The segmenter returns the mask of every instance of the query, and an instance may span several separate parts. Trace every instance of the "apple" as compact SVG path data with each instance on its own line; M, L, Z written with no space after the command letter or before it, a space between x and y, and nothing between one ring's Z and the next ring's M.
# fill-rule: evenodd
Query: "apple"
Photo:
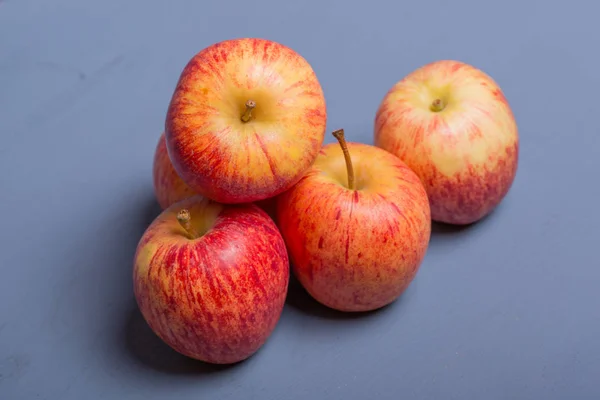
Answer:
M395 84L384 97L376 113L374 128L374 144L401 158L421 179L428 194L433 221L465 226L478 221L493 211L506 196L515 178L518 164L519 140L516 122L510 107L503 93L495 81L484 72L470 65L458 61L444 60L428 64L414 71Z
M425 189L417 176L397 156L371 145L345 141L343 129L333 132L340 144L325 144L313 165L296 185L277 197L277 223L287 246L293 272L301 284L314 299L330 308L345 312L358 312L374 310L390 304L404 292L416 275L428 247L431 231L430 209Z
M321 86L310 64L294 50L276 42L255 38L243 38L222 41L205 48L194 56L183 69L169 104L165 124L167 147L175 169L184 181L197 193L224 204L251 202L273 197L294 185L314 161L323 143L326 125L326 104Z
M141 238L135 253L133 276L135 298L143 316L152 330L173 349L188 357L214 364L232 364L248 358L262 347L274 329L281 315L287 292L289 277L289 262L285 244L273 220L255 204L225 205L197 195L175 203L163 211L149 226Z
M196 194L178 175L173 166L169 157L166 145L165 135L163 131L160 136L155 151L153 162L153 182L155 195L158 203L163 210L167 208L172 204Z

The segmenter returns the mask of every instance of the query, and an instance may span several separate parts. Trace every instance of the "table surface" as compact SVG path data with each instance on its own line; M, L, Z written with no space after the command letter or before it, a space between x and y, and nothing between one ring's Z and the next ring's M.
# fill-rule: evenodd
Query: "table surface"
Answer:
M244 2L156 1L0 0L0 201L4 215L0 232L0 399L290 399L594 399L600 398L600 324L598 222L600 137L597 120L600 56L594 2L482 1L373 2L252 0ZM309 60L321 81L328 103L328 131L343 126L349 139L372 143L373 116L383 95L397 80L423 64L440 59L459 59L485 70L500 84L515 113L521 136L519 173L506 200L490 217L466 229L434 228L428 253L413 284L400 300L379 312L360 316L339 315L316 304L294 283L277 329L256 356L236 366L216 368L180 357L154 336L140 316L132 292L132 255L141 234L158 212L151 181L152 157L170 96L182 68L194 53L216 41L243 36L264 37L287 44Z

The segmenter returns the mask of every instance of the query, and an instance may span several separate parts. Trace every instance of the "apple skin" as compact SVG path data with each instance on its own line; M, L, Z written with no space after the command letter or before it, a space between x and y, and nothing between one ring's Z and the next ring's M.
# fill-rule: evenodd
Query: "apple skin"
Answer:
M174 204L162 212L145 231L136 250L133 270L134 292L141 313L153 331L174 350L188 357L214 364L232 364L247 359L262 347L278 323L285 301L289 279L289 261L284 242L274 222L255 204L223 205L199 196L193 196ZM189 210L193 226L204 235L196 239L190 239L176 217L181 209Z
M506 196L515 178L518 165L519 145L518 129L511 109L502 91L492 78L477 68L459 61L443 60L428 64L414 71L398 82L389 90L377 110L374 127L374 144L398 156L419 176L428 192L433 221L464 226L478 221L493 211ZM441 99L446 105L442 111L434 112L429 107L437 99Z
M153 162L153 182L155 195L158 203L163 210L167 208L172 204L196 194L179 176L175 170L172 164L167 151L165 135L163 131L160 136L155 151Z
M430 209L426 193L419 179L400 159L381 149L365 144L349 142L348 146L355 172L356 191L348 190L346 166L342 150L337 143L325 145L313 165L300 182L277 198L277 219L280 230L287 245L293 272L301 284L313 298L327 307L345 312L360 312L374 310L390 304L404 292L416 275L428 247L431 231Z
M165 125L168 150L175 169L185 182L198 194L226 204L252 202L276 196L296 183L315 159L323 143L326 125L326 104L321 86L310 64L294 50L276 42L255 38L243 38L223 41L212 45L197 53L183 69L168 108ZM256 103L250 121L244 123L241 119L249 99Z

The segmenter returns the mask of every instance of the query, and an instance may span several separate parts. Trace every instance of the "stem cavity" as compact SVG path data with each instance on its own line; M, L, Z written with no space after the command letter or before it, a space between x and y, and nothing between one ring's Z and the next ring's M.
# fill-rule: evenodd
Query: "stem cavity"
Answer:
M354 174L352 162L348 149L344 134L344 129L340 129L333 131L333 135L338 141L342 149L346 163L348 179L348 188L351 190L355 190Z
M246 123L246 122L250 121L250 120L252 116L252 112L256 105L255 101L251 100L248 100L245 104L246 108L244 112L241 117L242 122Z

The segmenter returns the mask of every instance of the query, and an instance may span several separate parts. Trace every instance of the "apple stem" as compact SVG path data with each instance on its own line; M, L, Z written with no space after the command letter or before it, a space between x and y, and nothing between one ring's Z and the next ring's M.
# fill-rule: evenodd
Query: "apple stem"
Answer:
M347 169L348 181L348 186L350 190L355 190L354 174L352 162L347 145L345 138L343 129L339 129L332 132L333 135L338 141L342 149L344 156Z
M246 123L247 122L251 119L251 115L253 110L256 106L256 103L252 100L248 100L245 104L246 108L244 112L241 117L241 120Z
M181 209L177 215L177 219L180 224L184 229L191 239L196 238L200 236L197 232L192 226L191 221L191 216L190 212L186 209Z
M431 111L436 112L438 112L443 111L446 105L444 101L442 99L438 98L432 102L432 103L430 107Z

